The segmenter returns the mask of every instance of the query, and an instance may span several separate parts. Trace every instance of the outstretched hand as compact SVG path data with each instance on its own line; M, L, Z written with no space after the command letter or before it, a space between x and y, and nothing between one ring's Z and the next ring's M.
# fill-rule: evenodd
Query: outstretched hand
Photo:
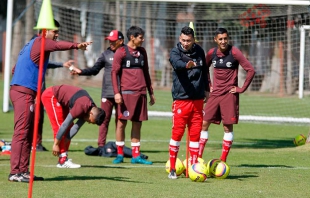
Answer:
M92 44L92 41L88 42L83 42L78 44L78 49L85 50L87 50L87 46Z
M68 60L68 61L63 63L63 67L67 67L68 69L72 64L73 66L74 60Z
M72 65L71 68L71 74L73 75L77 75L82 73L82 70Z

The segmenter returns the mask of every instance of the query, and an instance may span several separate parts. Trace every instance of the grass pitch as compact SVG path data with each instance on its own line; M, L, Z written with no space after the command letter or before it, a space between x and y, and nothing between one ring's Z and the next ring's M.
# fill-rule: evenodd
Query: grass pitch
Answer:
M94 125L85 124L73 139L70 147L69 156L74 162L82 165L81 169L62 169L56 168L57 158L51 154L53 133L46 115L45 118L43 140L43 145L48 148L49 152L36 152L35 175L44 177L46 181L34 182L32 197L37 198L71 197L76 198L94 197L129 198L134 197L175 198L202 197L271 198L308 197L310 193L309 185L310 181L310 145L295 147L292 139L299 134L307 135L310 126L301 125L248 123L242 122L234 126L235 138L227 162L231 169L230 175L224 180L210 178L204 183L196 183L182 176L175 180L168 179L165 170L165 164L169 157L168 148L171 131L171 118L164 118L150 117L149 121L143 122L142 131L141 152L147 155L154 165L132 165L129 158L125 158L125 162L118 165L112 164L113 158L96 157L86 156L83 149L90 145L97 147L98 127ZM10 168L10 156L0 156L0 198L28 197L29 184L24 183L13 183L7 181ZM208 142L203 157L205 161L220 157L223 132L222 126L211 125ZM0 112L0 139L11 141L13 130L13 112L5 113ZM169 111L171 107L171 97L168 93L157 95L157 104L149 110L162 110ZM114 120L112 120L109 128L108 141L114 141ZM178 157L183 161L185 157L185 138L183 138ZM100 88L87 89L94 98L100 98ZM129 140L131 124L128 124L126 132L126 147L131 145ZM4 86L2 81L0 89Z
M69 156L73 161L82 165L81 169L56 169L57 158L51 155L52 141L52 132L48 120L45 118L43 142L50 152L36 152L35 174L46 179L42 182L34 182L32 197L147 197L250 197L307 197L310 192L308 185L310 181L310 160L309 155L310 145L295 147L292 140L297 135L301 133L306 134L308 126L277 125L242 123L235 125L235 139L227 161L231 169L230 175L224 180L209 178L205 183L196 183L182 176L175 180L168 179L165 170L165 164L168 159L168 148L172 120L152 117L149 121L143 123L141 149L142 153L146 154L155 163L151 165L132 165L129 158L125 158L125 163L117 165L112 164L113 158L86 156L83 149L89 145L96 146L98 127L86 124L73 139L70 147ZM7 181L10 168L9 156L0 156L0 175L1 197L27 197L29 185L24 183L12 183ZM203 159L207 161L213 158L219 158L221 151L221 142L223 131L221 126L211 125L209 139L204 154ZM5 124L1 123L0 130L0 138L10 140L13 129L13 124ZM13 112L4 114L0 112L0 120L7 120L7 123L12 123ZM178 156L181 160L185 159L185 138L184 138ZM111 125L108 137L109 142L114 140L114 126ZM130 123L127 127L126 145L130 147L129 135Z

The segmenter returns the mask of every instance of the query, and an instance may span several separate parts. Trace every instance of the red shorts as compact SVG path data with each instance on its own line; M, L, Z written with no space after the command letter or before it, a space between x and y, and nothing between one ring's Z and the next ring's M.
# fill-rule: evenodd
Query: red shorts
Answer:
M147 105L147 96L144 94L137 93L133 93L131 94L122 94L123 102L117 109L118 113L118 118L123 120L140 121L148 120Z
M52 89L52 87L48 87L42 94L42 102L45 108L46 112L48 116L53 130L54 135L54 139L55 138L60 127L66 118L69 113L69 108L67 107L62 107L58 102L58 101L54 95ZM69 131L71 127L68 127L67 132Z
M203 99L199 100L175 100L173 103L172 107L173 115L172 119L173 123L172 130L172 139L176 141L181 141L182 137L184 134L186 126L188 127L188 131L190 139L190 141L197 142L199 141L201 129L202 129L203 103Z
M204 108L204 113L203 120L206 121L216 124L220 124L222 120L223 124L236 124L238 123L239 115L239 94L237 94L227 93L227 94L219 96L214 96L211 94L207 101L207 102Z

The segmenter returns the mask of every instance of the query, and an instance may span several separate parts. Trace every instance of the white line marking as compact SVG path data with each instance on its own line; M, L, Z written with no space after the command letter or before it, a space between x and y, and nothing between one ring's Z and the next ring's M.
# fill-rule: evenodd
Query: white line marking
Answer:
M86 166L88 167L84 167L81 164L81 168L90 168L93 166L93 167L100 166L113 168L165 168L165 166L155 165L138 165L140 166L135 165L83 165ZM279 169L296 170L310 170L310 167L282 167L276 166L262 167L244 166L240 166L236 165L238 166L232 166L230 167L236 168L255 169ZM56 165L40 165L36 164L36 166L43 167L49 167L56 168ZM0 164L0 167L4 167L2 166L8 167L11 165L9 164Z

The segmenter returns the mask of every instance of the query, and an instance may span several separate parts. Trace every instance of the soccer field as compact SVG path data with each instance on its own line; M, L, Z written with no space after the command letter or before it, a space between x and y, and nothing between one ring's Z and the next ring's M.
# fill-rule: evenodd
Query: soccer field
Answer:
M73 139L70 147L69 156L74 162L82 165L81 169L62 169L56 168L57 159L51 154L53 133L46 115L45 117L43 139L43 145L48 148L49 152L36 152L35 175L44 177L46 181L33 183L33 197L72 197L76 198L93 197L175 197L179 198L186 197L260 197L264 198L269 197L307 197L310 192L308 185L310 181L310 145L295 147L292 139L299 134L308 135L309 126L305 125L252 123L242 122L234 126L235 137L233 145L227 161L231 169L229 177L223 180L211 178L202 183L196 183L183 176L176 180L169 180L165 171L165 164L169 157L168 148L171 131L171 117L150 117L149 121L143 122L142 131L141 152L147 155L154 165L132 165L127 157L125 163L117 165L112 164L113 158L86 156L84 152L85 147L91 145L97 148L98 127L95 125L85 124ZM24 183L11 183L7 181L10 168L9 156L0 156L0 197L27 197L29 185ZM223 132L222 126L211 125L208 142L203 157L205 161L220 157ZM7 113L0 113L0 139L11 141L13 130L13 111ZM157 103L149 110L156 111L169 111L171 104L171 97L169 91L157 91ZM99 88L82 87L89 91L91 96L97 100L100 96ZM183 138L178 157L183 161L185 157L185 138ZM114 125L110 123L108 141L114 141ZM130 146L129 136L131 124L128 124L126 132L126 146ZM0 82L2 92L4 82Z
M45 119L43 139L43 144L50 150L46 152L38 152L36 156L35 174L44 177L45 181L33 183L33 197L147 197L252 197L307 197L310 192L308 185L310 181L310 160L309 155L310 145L295 147L292 140L299 133L307 134L308 130L307 126L280 125L241 123L235 126L235 139L227 161L231 169L230 175L224 180L209 178L206 182L196 183L182 176L175 180L168 179L165 170L165 164L168 159L168 146L170 137L171 119L151 117L149 121L143 123L142 132L141 152L147 155L154 164L149 166L145 165L132 165L127 157L125 163L117 165L112 164L113 158L93 157L84 155L84 148L89 145L96 147L98 128L94 125L85 125L73 139L70 147L69 156L73 161L82 165L81 169L56 169L57 158L51 155L52 141L52 132L47 119ZM27 197L29 185L24 183L11 183L6 180L10 171L9 156L0 156L0 175L1 197ZM203 157L205 161L221 156L221 140L223 135L222 126L211 125L209 139ZM0 130L0 139L10 140L13 129L13 112L0 114L1 125ZM185 142L183 141L180 148L179 156L181 160L185 159ZM114 141L114 126L111 125L108 136L109 141ZM126 145L130 146L129 135L129 125L126 134Z

